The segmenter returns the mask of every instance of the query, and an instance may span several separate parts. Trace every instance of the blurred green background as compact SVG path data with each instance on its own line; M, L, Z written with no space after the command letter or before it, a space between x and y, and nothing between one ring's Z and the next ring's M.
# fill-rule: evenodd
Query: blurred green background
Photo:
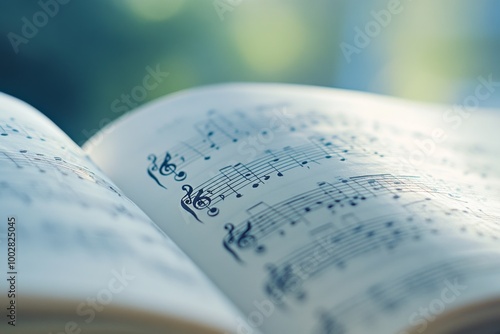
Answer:
M490 76L500 82L500 2L492 0L465 1L402 0L398 12L373 28L373 22L380 11L388 10L391 1L261 0L57 0L26 1L0 0L0 7L0 90L26 101L46 114L78 143L82 143L98 128L125 112L114 110L111 103L139 86L148 73L147 66L170 74L153 89L147 90L146 95L132 102L142 104L163 95L193 86L232 81L264 81L310 84L368 91L419 100L452 103L460 103L463 98L473 92L478 83L477 76ZM364 31L371 23L373 31L368 44L346 57L341 45L357 46L359 30ZM481 105L500 108L500 90Z

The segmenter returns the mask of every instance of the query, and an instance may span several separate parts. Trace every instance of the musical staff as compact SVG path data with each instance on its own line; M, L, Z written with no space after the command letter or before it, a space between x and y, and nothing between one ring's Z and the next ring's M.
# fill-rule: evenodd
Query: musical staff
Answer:
M3 172L3 179L0 179L0 197L12 200L16 199L29 206L42 200L46 202L71 204L84 208L90 208L107 213L114 217L123 216L142 221L146 221L144 217L135 206L131 209L131 202L111 183L103 177L94 172L82 164L67 161L62 156L68 156L72 159L71 152L65 151L58 146L56 150L50 143L44 153L24 149L16 150L0 150L0 166ZM16 141L11 141L11 145L15 146ZM61 156L52 155L57 151Z
M142 210L123 194L77 145L70 140L59 128L34 109L4 94L0 95L0 211L16 218L19 243L27 246L21 252L27 298L38 295L70 300L77 298L81 291L94 291L100 281L105 282L110 270L115 269L128 279L136 279L142 283L126 293L140 303L139 308L148 303L140 300L150 292L149 286L154 286L163 291L178 291L184 289L188 294L182 294L182 302L186 304L186 296L204 296L212 301L217 301L216 294L207 283L206 279L187 257L150 219ZM184 171L171 165L171 161L162 154L156 162L158 166L157 176L161 179L163 173L182 180ZM161 312L173 306L175 302L168 300L155 306ZM7 233L0 233L0 242L3 246L7 240ZM81 273L93 273L90 280ZM69 281L73 286L60 287ZM188 305L196 306L196 302L187 301Z
M361 319L368 319L373 312L381 312L389 316L400 310L406 309L409 316L422 305L414 302L416 297L432 300L441 294L443 290L451 284L462 288L471 286L468 282L476 278L500 273L500 258L497 253L485 253L478 257L473 255L458 257L424 266L418 269L390 278L384 282L368 284L363 290L359 291L348 299L337 302L330 308L321 310L321 317L327 317L333 319L342 319L346 331L355 323L359 323ZM322 334L330 333L325 331L324 322L320 321L316 328L315 333ZM407 326L406 320L404 316L398 326Z
M68 161L58 156L49 156L42 153L36 153L24 149L14 152L0 151L0 164L8 163L14 166L18 169L24 169L23 172L28 173L30 170L41 174L45 174L51 171L56 178L61 182L63 182L63 177L69 177L71 176L79 180L93 183L104 189L113 193L120 197L124 196L116 187L102 177L82 165L78 165Z
M280 131L294 132L298 129L304 130L311 129L321 124L330 124L329 118L319 113L294 113L292 118L283 119L283 115L272 117L262 117L265 113L274 110L279 110L285 106L279 104L272 106L259 106L254 109L255 113L247 113L240 111L227 115L212 110L208 111L206 120L196 122L193 126L198 135L182 141L161 154L151 153L146 157L149 162L147 173L158 186L168 189L156 174L163 176L173 175L173 181L183 181L187 176L185 168L199 160L206 161L211 160L213 155L227 145L235 144L253 135L266 135L269 131L273 132ZM164 156L163 163L163 172L157 162L158 156ZM172 171L182 169L179 176ZM297 154L307 155L307 151L301 151Z
M82 187L76 190L66 185L59 183L48 184L42 181L32 181L27 185L20 182L8 181L0 181L0 200L17 200L23 203L27 207L42 200L46 202L55 203L63 205L74 205L84 209L92 208L93 210L103 212L114 217L126 217L140 221L149 222L137 208L131 209L128 205L129 202L119 197L113 199L102 194L94 195L94 198L90 197L88 188Z
M384 217L362 221L353 216L347 216L345 221L338 224L334 223L316 235L312 234L312 241L306 246L300 248L273 265L277 272L284 273L286 267L287 276L300 277L302 283L331 269L345 270L349 262L366 254L371 254L375 251L391 251L405 241L418 241L420 237L414 238L422 233L422 227L416 224L408 226L405 221L395 215ZM284 296L288 293L277 285L274 281L282 279L275 274L270 276L265 289L269 296L274 298L278 295ZM275 299L276 304L282 304L282 299ZM269 292L271 286L278 290Z
M29 120L24 120L21 122L13 116L8 118L0 118L0 138L4 137L5 141L6 139L13 140L11 137L18 139L24 139L31 142L33 144L37 142L49 142L54 145L59 140L52 135L48 134L42 134L33 123Z
M387 197L395 201L405 194L423 194L424 198L433 190L426 185L421 183L417 177L405 176L395 176L387 174L356 176L346 179L340 178L335 182L319 182L315 188L283 200L271 206L263 202L258 203L247 210L249 218L235 225L230 224L233 227L223 243L225 247L237 261L242 262L241 258L238 254L239 250L253 248L247 245L243 248L236 244L228 245L227 238L233 238L244 234L254 239L253 246L258 249L258 253L262 253L268 248L263 243L274 235L284 236L286 227L294 226L300 223L307 225L318 225L321 221L310 222L308 216L319 210L326 210L329 216L339 214L349 208L360 205L373 198ZM250 232L249 226L253 227Z
M423 237L436 236L439 228L447 228L441 225L435 226L429 223L428 216L415 214L404 216L397 214L388 215L366 220L362 220L352 213L341 216L336 222L326 224L310 232L312 241L306 246L297 249L278 262L273 263L274 274L269 277L265 290L271 298L282 297L274 300L278 304L282 304L282 299L288 292L275 282L284 279L275 273L281 273L287 277L300 277L301 285L309 279L333 269L341 271L345 270L350 261L368 254L374 254L381 251L389 252L402 245L408 246L408 241L419 242ZM498 242L500 234L498 229L494 232L496 237L491 240ZM449 226L447 236L451 237L458 234L449 233L453 230ZM275 291L271 291L270 287L274 287Z
M124 217L144 222L148 221L137 207L115 186L95 169L90 161L75 145L49 124L42 121L35 122L36 118L23 119L23 114L18 118L12 117L0 119L0 168L2 172L0 179L0 196L4 202L9 200L21 202L25 207L30 208L42 202L51 205L75 206L83 210L95 210L114 217Z
M121 133L135 133L133 152L117 152L117 161L109 162L105 150L98 148L94 156L157 222L161 228L175 236L180 244L220 287L231 285L225 292L249 315L255 296L272 302L280 316L268 321L263 330L280 328L275 319L284 320L283 331L324 334L364 333L361 322L376 323L384 312L392 316L411 298L437 288L436 279L428 276L425 270L435 272L428 264L436 264L436 278L465 276L462 270L449 270L443 264L459 255L483 254L498 248L500 239L500 218L498 168L490 165L495 147L486 146L483 151L471 140L466 143L471 152L488 153L484 160L465 152L452 138L454 134L446 133L449 139L436 144L431 153L424 149L433 129L443 127L442 121L421 127L418 121L410 125L395 114L367 100L349 102L348 98L315 100L314 94L304 94L304 98L278 93L275 98L265 90L245 91L236 88L235 96L225 100L180 99L174 106L183 111L173 117L160 110L153 112L158 119L143 128L126 121L120 124ZM107 136L108 148L119 149L121 135ZM500 273L491 266L493 275L485 280L493 292ZM261 103L281 100L284 96L287 100L283 111L277 103ZM369 306L362 319L355 312ZM407 119L424 120L424 115L416 114ZM407 281L403 284L396 280L409 274ZM375 333L389 333L383 327ZM129 184L129 177L138 177Z
M303 145L295 148L289 146L285 147L280 151L270 150L266 150L263 156L247 164L239 163L219 169L219 173L215 176L199 185L194 187L194 192L205 192L213 205L221 201L228 199L232 194L239 198L243 196L242 192L245 188L250 187L254 189L264 185L274 178L280 178L286 176L286 172L290 171L297 168L303 168L310 169L310 161L320 165L322 160L328 160L334 155L338 155L338 152L344 152L344 149L328 145L323 148L318 148L317 143ZM194 209L199 210L205 209L205 207L200 208L191 208L187 211L194 217ZM339 161L346 161L343 157ZM199 220L197 214L195 219ZM325 151L330 152L325 155Z

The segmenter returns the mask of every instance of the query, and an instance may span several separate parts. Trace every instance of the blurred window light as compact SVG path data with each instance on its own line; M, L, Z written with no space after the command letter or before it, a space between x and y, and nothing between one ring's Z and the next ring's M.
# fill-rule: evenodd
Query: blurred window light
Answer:
M235 9L231 21L234 41L244 60L255 70L262 74L278 73L289 70L294 66L300 66L299 61L307 50L307 39L313 37L305 26L300 14L298 7L279 3L266 2L264 6L261 2L249 3Z

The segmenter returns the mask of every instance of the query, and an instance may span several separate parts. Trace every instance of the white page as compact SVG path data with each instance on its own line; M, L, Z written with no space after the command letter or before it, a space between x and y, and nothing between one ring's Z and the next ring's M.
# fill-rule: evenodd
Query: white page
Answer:
M235 329L246 334L261 330L268 333L395 333L411 326L421 331L437 316L481 300L500 298L500 210L498 116L488 111L469 110L460 114L446 107L432 107L367 94L298 86L254 84L232 84L188 91L151 103L113 123L95 136L85 147L90 156L214 281L241 308L251 325L244 329L241 321ZM422 314L422 307L431 309L430 314Z
M45 312L58 302L73 301L72 309L55 310L51 317L61 315L59 327L55 326L57 333L64 332L66 322L74 322L78 330L99 321L106 321L101 314L114 307L154 313L186 322L196 322L216 328L228 328L234 317L230 308L218 291L182 252L152 223L150 219L93 165L81 149L50 121L30 106L4 94L0 94L0 253L2 312L1 331L17 329L35 320L27 317L27 310L33 310L29 303L37 301L44 306L38 313ZM17 327L8 325L5 311L12 299L17 305ZM5 283L5 276L14 277L15 297L6 298L11 285ZM8 258L7 241L11 242L16 254ZM8 220L11 216L17 221L9 230ZM7 232L15 232L8 240Z

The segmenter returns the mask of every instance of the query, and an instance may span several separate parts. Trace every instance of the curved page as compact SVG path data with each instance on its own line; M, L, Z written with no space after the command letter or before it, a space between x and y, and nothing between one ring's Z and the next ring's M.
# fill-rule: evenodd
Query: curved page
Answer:
M234 329L242 332L343 334L348 333L402 333L412 327L421 333L433 320L463 307L500 297L500 222L498 116L487 111L421 105L372 95L321 88L265 84L232 84L188 91L152 103L112 124L96 135L85 147L91 157L214 281L244 312L248 325L240 320Z
M196 327L228 328L234 318L224 299L217 290L164 233L100 171L92 163L80 148L39 112L22 102L2 94L0 100L0 265L2 269L1 300L2 310L1 332L27 331L32 325L39 331L47 327L55 333L76 332L85 328L99 328L100 324L110 321L105 317L118 307L129 311L122 321L141 322L133 315L155 314L157 318L164 317L164 326L168 327L168 323L197 323Z

